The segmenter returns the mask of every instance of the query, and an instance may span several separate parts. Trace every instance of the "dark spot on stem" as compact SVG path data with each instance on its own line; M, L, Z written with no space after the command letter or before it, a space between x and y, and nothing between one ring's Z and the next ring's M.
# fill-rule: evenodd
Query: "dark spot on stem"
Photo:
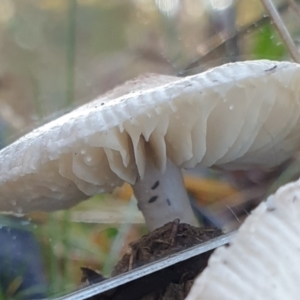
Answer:
M148 203L152 203L156 201L158 197L159 196L155 196L151 197L148 201Z
M168 198L166 201L167 201L168 206L171 206L171 202Z
M160 184L159 181L156 181L152 187L151 188L152 190L156 189L159 185Z

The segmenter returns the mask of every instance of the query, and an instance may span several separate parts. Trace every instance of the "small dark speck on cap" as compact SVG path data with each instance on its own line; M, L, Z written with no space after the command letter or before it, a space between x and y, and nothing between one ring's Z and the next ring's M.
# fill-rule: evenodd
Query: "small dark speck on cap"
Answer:
M101 106L105 104L103 101L101 104Z
M265 71L265 72L269 72L274 71L277 67L277 65L274 66L266 70Z
M171 201L168 199L166 200L168 205L171 206Z
M274 207L267 207L267 211L270 212L272 212L276 210L276 208Z

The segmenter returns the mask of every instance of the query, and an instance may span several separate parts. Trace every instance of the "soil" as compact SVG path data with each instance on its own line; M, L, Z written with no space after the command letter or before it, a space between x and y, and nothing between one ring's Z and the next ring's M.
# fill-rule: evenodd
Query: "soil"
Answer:
M144 236L140 239L134 242L129 244L129 250L118 263L112 273L112 277L121 274L154 261L209 240L222 234L221 230L213 228L200 228L179 222L179 219L169 223ZM101 295L93 297L92 299L105 300L126 299L131 300L135 299L142 300L183 300L188 293L195 277L204 269L207 263L210 253L201 257L196 257L163 270L152 279L150 278L142 284L142 282L131 283L130 292L128 286L125 294L125 290L116 291L107 295ZM99 274L84 268L84 280L90 283L102 281L103 277ZM158 275L160 280L157 281Z

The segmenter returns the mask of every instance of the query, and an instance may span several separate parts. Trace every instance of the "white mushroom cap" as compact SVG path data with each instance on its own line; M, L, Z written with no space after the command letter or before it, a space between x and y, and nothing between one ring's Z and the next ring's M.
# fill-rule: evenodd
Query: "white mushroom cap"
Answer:
M217 249L209 259L208 267L204 271L196 280L186 300L253 300L263 300L267 299L278 300L292 300L299 299L300 289L299 283L300 273L300 257L299 253L300 247L300 180L281 188L256 208L246 220L229 246Z
M65 115L29 133L0 152L0 211L25 213L34 210L55 210L72 206L90 195L110 192L125 181L133 185L139 178L143 178L147 159L146 153L150 153L157 168L164 173L168 159L179 167L192 168L199 164L203 166L218 166L235 169L246 169L253 166L270 167L277 165L289 158L300 145L300 66L291 62L250 61L224 65L200 74L184 78L158 76L145 84L138 83L137 86L143 86L141 90L123 94L130 90L130 85L104 96Z

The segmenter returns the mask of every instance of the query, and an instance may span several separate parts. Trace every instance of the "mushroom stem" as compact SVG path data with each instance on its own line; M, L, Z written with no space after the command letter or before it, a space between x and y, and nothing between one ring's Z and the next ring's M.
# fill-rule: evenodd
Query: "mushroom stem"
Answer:
M178 219L182 222L194 225L198 224L192 210L184 184L182 174L179 168L173 164L170 160L168 160L165 172L163 173L155 167L152 161L148 161L146 166L144 178L138 179L136 183L132 186L135 196L138 202L138 206L144 216L147 226L150 231L162 226L168 222Z

